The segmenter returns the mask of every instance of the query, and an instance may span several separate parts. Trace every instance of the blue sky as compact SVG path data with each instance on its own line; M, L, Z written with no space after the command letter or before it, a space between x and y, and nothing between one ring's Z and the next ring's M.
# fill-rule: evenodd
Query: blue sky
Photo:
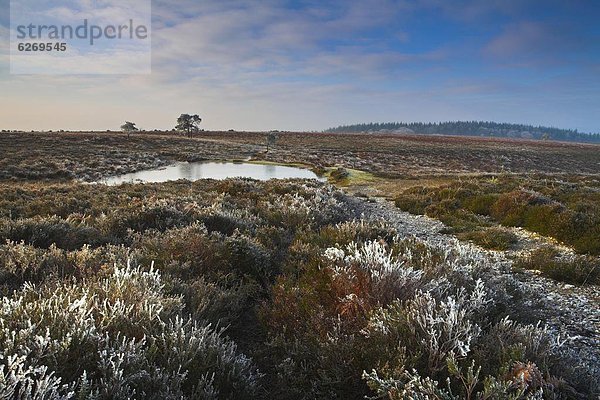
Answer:
M380 121L492 120L546 125L600 132L600 2L596 0L535 1L531 0L413 0L333 1L157 0L152 2L152 75L114 75L18 76L9 74L8 41L8 0L0 0L0 128L7 129L117 129L126 118L145 128L171 128L179 113L200 113L207 129L255 129L318 130L339 124ZM67 3L102 4L110 0L71 0Z

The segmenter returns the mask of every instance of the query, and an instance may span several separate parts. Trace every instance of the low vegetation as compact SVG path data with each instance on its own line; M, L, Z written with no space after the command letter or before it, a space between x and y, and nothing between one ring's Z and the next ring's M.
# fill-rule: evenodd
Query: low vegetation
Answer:
M114 187L79 184L0 184L0 284L4 295L0 309L0 398L166 399L170 398L235 399L255 398L306 399L322 398L361 399L365 396L398 399L441 398L553 399L592 398L600 393L597 366L575 362L566 345L552 330L537 324L538 316L507 276L498 277L494 261L462 244L442 247L411 237L401 237L388 225L356 219L345 195L317 181L257 181L234 179L222 181L175 182Z
M583 178L575 177L548 178L544 176L523 177L514 175L500 175L498 176L457 180L435 187L413 187L397 196L396 205L403 210L418 214L424 214L439 219L448 225L453 233L457 233L459 237L471 239L485 247L502 250L509 248L513 239L510 233L496 228L480 230L484 227L494 226L498 224L509 227L522 227L529 231L553 238L562 243L572 247L579 253L595 256L600 255L600 182L594 177ZM576 277L570 278L565 276L563 280L581 281ZM552 273L553 278L560 275Z
M492 250L503 251L509 250L518 242L518 238L514 233L509 230L495 227L490 227L490 228L460 233L457 235L460 239L473 241L476 244L484 248Z
M519 261L519 266L542 271L547 276L567 283L597 283L596 272L600 250L600 181L594 177L564 177L499 175L460 180L456 179L447 184L434 187L414 187L398 195L395 200L398 207L415 214L424 214L439 219L449 226L450 231L462 239L470 240L486 248L497 250L509 250L517 240L514 234L496 226L520 227L547 237L551 237L585 255L566 259L556 260L543 249Z
M514 266L515 268L539 271L545 275L553 279L571 284L581 285L588 284L600 285L600 258L587 256L577 255L563 256L556 251L556 249L550 246L544 246L534 250L529 254L518 259Z
M103 177L163 166L178 161L227 160L257 159L279 163L301 164L313 167L317 170L342 167L348 170L369 172L383 178L404 179L422 179L436 177L454 178L460 176L485 173L589 174L600 174L600 153L596 145L541 141L537 142L501 139L381 134L370 135L367 140L363 134L277 133L277 143L265 153L268 133L236 132L192 132L189 139L173 132L138 132L128 139L124 133L56 133L0 133L0 148L4 151L0 162L0 181L68 181L74 179L96 181Z

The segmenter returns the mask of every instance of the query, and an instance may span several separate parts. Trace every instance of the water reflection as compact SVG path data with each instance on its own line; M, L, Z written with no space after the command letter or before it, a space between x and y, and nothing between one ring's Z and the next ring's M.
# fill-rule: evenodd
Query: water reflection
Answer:
M214 179L223 179L235 177L246 177L261 180L295 178L312 179L320 179L316 174L309 170L300 168L277 165L268 165L241 163L198 162L196 163L178 163L170 166L152 170L141 171L105 179L102 183L113 185L130 182L162 182L182 179L186 179L192 181L209 178Z

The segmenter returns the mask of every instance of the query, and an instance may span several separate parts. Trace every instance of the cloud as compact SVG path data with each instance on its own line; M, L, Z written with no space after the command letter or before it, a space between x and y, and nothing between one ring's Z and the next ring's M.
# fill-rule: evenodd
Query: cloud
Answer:
M580 119L592 126L592 111L598 105L597 87L584 82L596 77L599 63L591 34L578 27L573 16L563 18L556 0L460 0L451 2L443 0L308 0L291 2L282 0L153 0L153 68L150 76L0 77L0 92L10 94L11 105L0 111L0 119L16 128L116 128L126 119L132 119L144 127L170 128L180 112L201 113L206 128L265 129L319 129L339 123L384 120L490 119L528 121L567 126L581 127ZM78 12L93 3L82 0L69 11ZM541 16L555 13L562 24ZM555 111L578 109L571 116ZM535 73L522 66L536 65ZM55 4L71 7L69 0ZM582 48L575 42L584 36ZM557 64L561 58L572 65ZM107 7L106 18L114 18ZM516 68L497 68L506 65Z
M588 56L587 51L592 46L598 48L597 43L589 40L590 36L577 31L576 27L562 23L558 24L554 23L531 21L520 21L506 26L500 34L492 39L483 49L483 54L496 62L520 65L535 65L562 64L571 62L574 56Z
M245 1L203 2L202 7L185 4L176 8L175 12L171 2L163 0L154 5L155 21L153 35L154 50L153 59L154 72L180 70L177 74L170 75L186 80L199 72L212 75L223 75L229 70L229 75L241 79L247 76L268 78L293 79L321 79L328 75L340 78L344 75L371 78L378 76L383 77L392 75L401 67L441 55L442 52L404 53L395 48L400 43L408 43L410 36L397 27L389 38L379 33L373 37L372 32L395 23L412 7L408 1L380 0L375 8L372 3L354 1L306 2L302 7L290 8L280 1L253 2Z

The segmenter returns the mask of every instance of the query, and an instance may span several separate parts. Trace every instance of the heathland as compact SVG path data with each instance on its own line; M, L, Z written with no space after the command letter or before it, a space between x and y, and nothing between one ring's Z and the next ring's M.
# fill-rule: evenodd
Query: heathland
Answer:
M276 143L266 152L266 134L246 132L202 132L191 138L165 133L108 133L2 133L0 137L0 380L0 398L57 398L356 399L368 397L396 399L593 399L600 395L600 290L600 146L546 141L408 135L279 133ZM221 160L291 164L312 169L330 181L280 180L261 182L244 178L107 186L94 183L104 177L186 161Z

